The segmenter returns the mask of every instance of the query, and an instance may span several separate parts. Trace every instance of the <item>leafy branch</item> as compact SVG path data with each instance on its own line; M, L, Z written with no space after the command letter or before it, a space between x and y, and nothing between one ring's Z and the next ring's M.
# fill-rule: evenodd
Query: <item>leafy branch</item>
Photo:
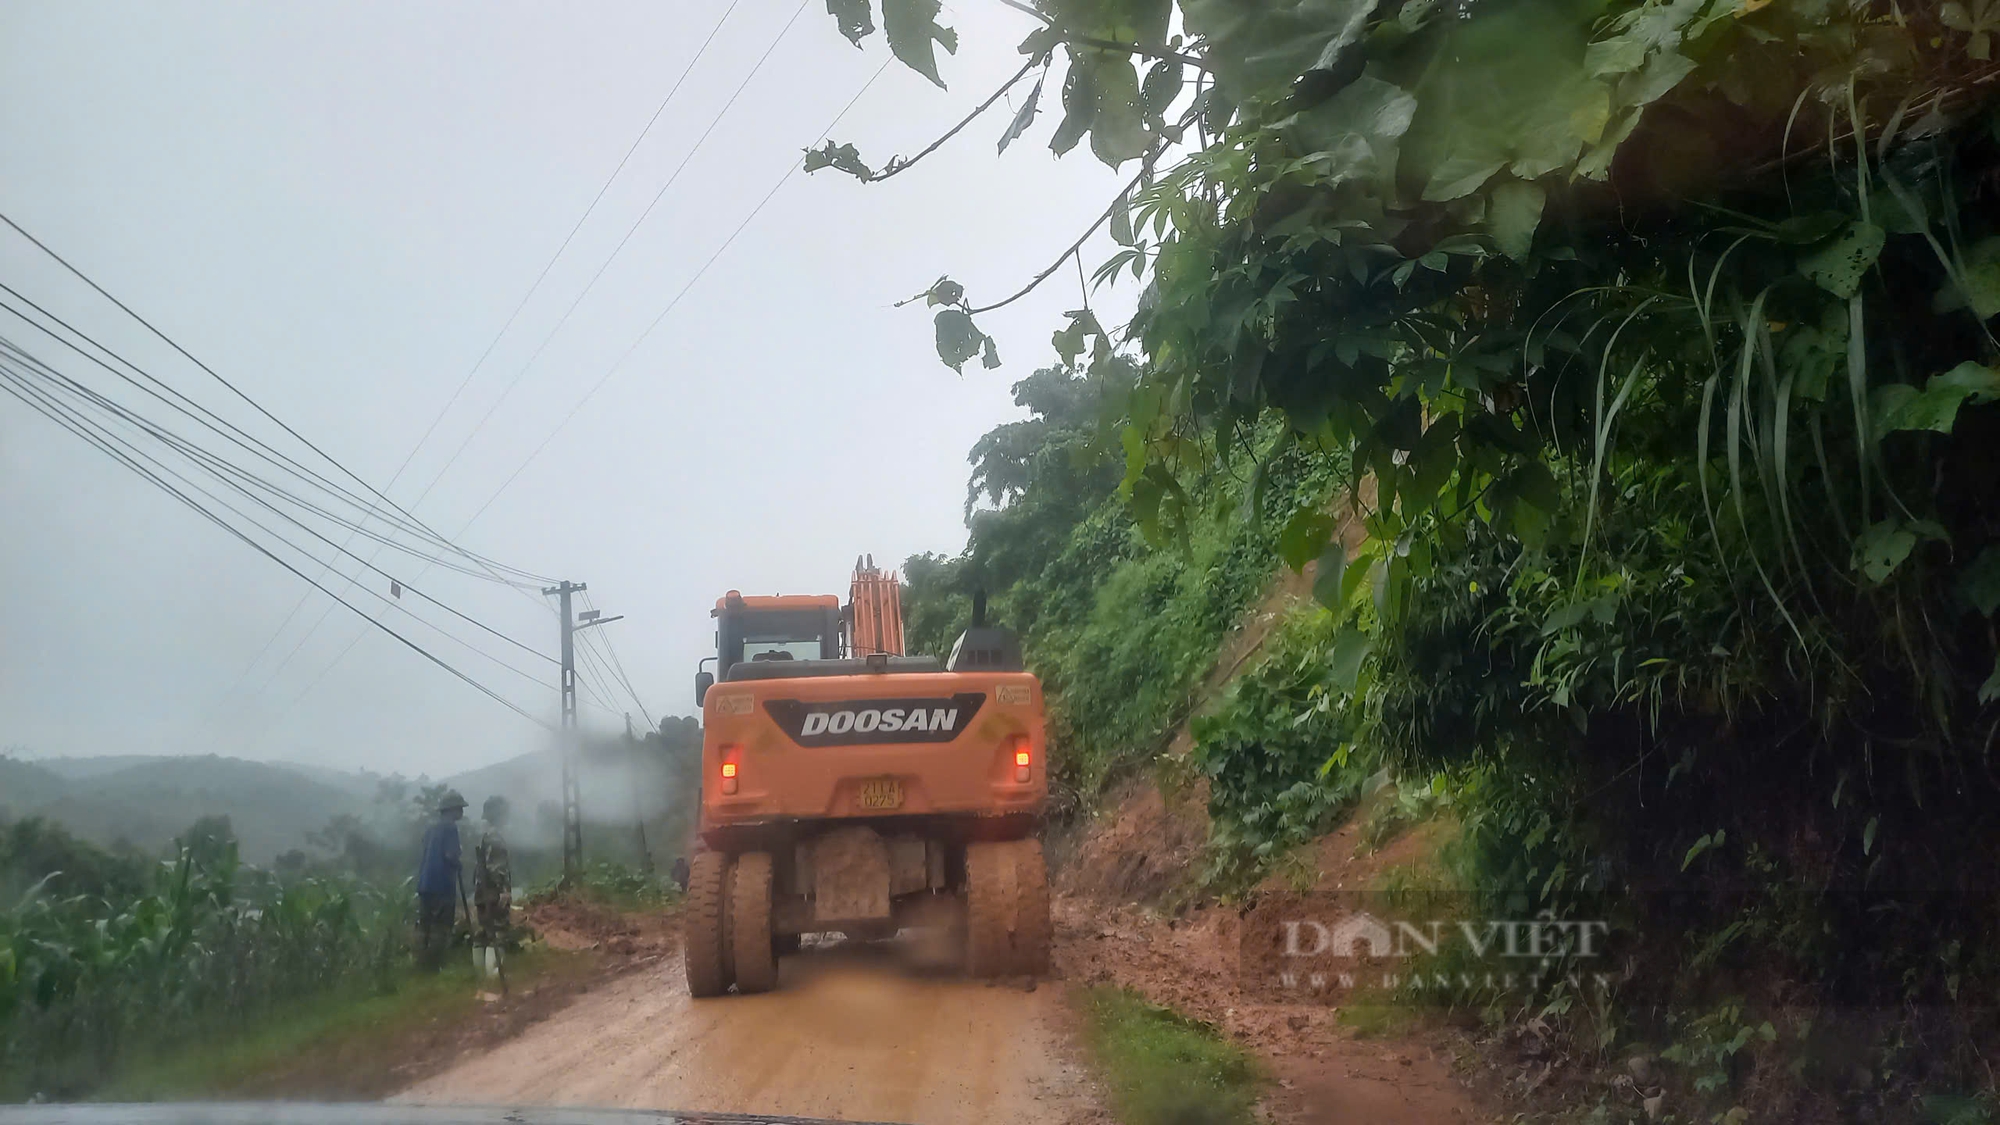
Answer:
M1039 65L1046 65L1049 56L1045 52L1030 59L1011 77L954 126L912 157L893 156L881 171L872 170L860 160L858 152L852 144L837 145L829 139L822 149L807 151L803 170L809 173L828 167L851 174L864 183L880 182L901 173L935 152L979 117ZM1031 117L1041 88L1038 83L1023 112ZM1002 151L1018 130L1010 130L1010 135L1001 142Z
M1210 65L1200 57L1176 51L1165 45L1155 46L1125 42L1077 33L1065 28L1046 14L1018 0L998 0L1003 4L1034 17L1043 23L1048 31L1056 32L1056 40L1064 44L1176 62L1207 72L1212 72Z
M1110 220L1120 208L1128 206L1129 195L1148 175L1159 152L1164 146L1160 144L1144 158L1142 170L1128 182L1105 210L1064 252L1047 267L1032 278L1024 287L1002 300L983 306L968 308L967 312L974 315L1002 308L1026 296L1050 277L1072 257L1078 255L1084 243Z
M1084 243L1128 203L1129 195L1150 173L1154 162L1164 147L1164 139L1144 156L1141 171L1120 191L1108 208L1047 267L1035 275L1024 287L1000 301L974 308L965 301L964 286L948 277L941 277L924 291L895 303L898 308L923 300L927 307L941 307L935 318L938 354L943 362L962 372L964 363L978 355L987 369L999 366L996 342L973 324L972 316L1005 307L1035 290L1073 258L1077 258Z

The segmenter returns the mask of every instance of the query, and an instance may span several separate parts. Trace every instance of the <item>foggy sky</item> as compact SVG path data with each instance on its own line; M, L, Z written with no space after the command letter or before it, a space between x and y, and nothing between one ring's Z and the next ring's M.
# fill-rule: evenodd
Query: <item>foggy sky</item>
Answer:
M967 449L990 426L1019 415L1006 388L1055 356L1048 335L1080 300L1074 273L983 321L1006 364L957 376L936 361L926 312L889 306L949 272L978 300L1003 297L1044 266L1099 213L1124 179L1080 152L1058 161L1046 149L1049 115L1002 159L992 147L1012 112L1004 102L930 161L880 186L826 174L795 176L623 367L461 537L466 521L569 411L889 56L879 36L855 51L816 0L805 11L660 205L488 423L483 416L794 11L797 0L745 0L527 309L393 488L388 483L724 11L720 0L584 5L469 3L116 4L18 0L0 7L0 208L323 448L462 545L526 569L588 583L644 705L654 715L692 713L691 674L712 643L708 609L720 592L844 592L854 558L961 548ZM438 775L546 746L548 736L336 606L317 593L259 657L307 587L72 436L0 397L0 742L39 754L208 753ZM1021 65L1013 48L1033 22L991 0L963 0L940 18L961 32L961 55L941 60L948 92L892 64L833 133L876 162L924 146ZM0 277L206 403L275 440L275 431L8 231L0 230ZM554 717L553 667L407 598L400 604L537 678L525 679L389 609L372 576L349 598L541 718ZM539 649L555 651L550 601L384 555L378 566ZM593 684L612 708L584 707L586 724L610 728L632 705L613 684ZM0 332L55 360L61 351L1 314ZM474 440L420 505L416 499L470 433ZM1130 308L1130 289L1096 294L1100 305ZM103 372L65 361L66 371L105 384Z

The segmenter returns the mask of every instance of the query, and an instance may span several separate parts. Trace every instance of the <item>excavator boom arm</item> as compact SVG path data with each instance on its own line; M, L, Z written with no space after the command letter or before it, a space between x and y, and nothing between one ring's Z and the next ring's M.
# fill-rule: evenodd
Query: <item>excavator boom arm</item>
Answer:
M852 615L851 651L856 657L878 654L906 655L905 638L900 602L900 579L895 571L882 571L875 567L871 555L857 560L850 591L850 603Z

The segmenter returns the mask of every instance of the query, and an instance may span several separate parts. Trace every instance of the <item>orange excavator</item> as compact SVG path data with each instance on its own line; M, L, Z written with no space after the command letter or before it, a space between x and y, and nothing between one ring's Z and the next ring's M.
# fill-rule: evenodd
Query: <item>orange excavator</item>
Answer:
M1041 828L1047 797L1045 722L1040 682L1025 669L1016 637L984 622L983 596L975 596L972 622L945 658L906 655L899 578L858 558L846 605L836 596L747 596L732 590L716 602L716 668L696 672L696 701L703 711L704 742L697 853L691 865L685 920L685 971L695 997L766 991L777 983L777 957L799 949L801 935L837 933L862 940L886 938L904 929L941 930L972 976L1038 975L1047 969L1051 929Z

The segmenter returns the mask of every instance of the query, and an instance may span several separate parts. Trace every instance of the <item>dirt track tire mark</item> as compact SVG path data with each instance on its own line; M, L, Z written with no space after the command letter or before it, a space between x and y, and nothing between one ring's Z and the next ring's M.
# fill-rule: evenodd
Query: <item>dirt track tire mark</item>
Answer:
M695 997L712 997L724 994L731 983L726 917L731 867L727 856L718 852L704 852L695 856L690 868L684 943L685 976L690 994Z
M774 954L771 924L772 894L772 858L768 852L750 852L737 857L731 882L731 914L733 962L738 992L749 994L769 991L777 982L777 966Z

